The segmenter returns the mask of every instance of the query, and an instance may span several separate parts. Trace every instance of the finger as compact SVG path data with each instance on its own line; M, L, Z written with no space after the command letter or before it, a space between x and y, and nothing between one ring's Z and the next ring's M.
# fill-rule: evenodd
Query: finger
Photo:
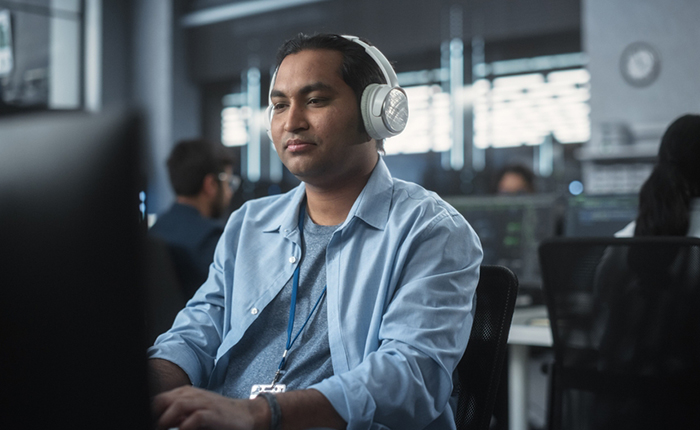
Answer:
M151 410L154 417L160 417L162 414L169 406L173 399L172 395L168 392L155 396L151 402Z
M188 416L190 412L186 409L182 407L182 402L176 401L171 404L159 417L157 423L156 428L160 430L165 430L180 426L180 425Z
M183 419L179 424L179 430L213 429L224 430L252 430L254 427L254 419L249 408L246 400L237 400L221 397L217 395L210 398L211 402L207 402Z
M151 408L154 415L159 416L177 399L189 397L194 397L191 391L196 389L189 387L180 387L160 394L154 397L152 401Z
M153 407L156 411L158 421L157 428L162 429L168 429L177 426L192 413L199 408L197 400L198 396L194 395L187 390L181 390L179 389L172 392L169 392L164 396L158 400L158 405Z
M212 412L205 410L197 410L188 416L179 423L179 430L192 430L212 428L211 423L211 418Z

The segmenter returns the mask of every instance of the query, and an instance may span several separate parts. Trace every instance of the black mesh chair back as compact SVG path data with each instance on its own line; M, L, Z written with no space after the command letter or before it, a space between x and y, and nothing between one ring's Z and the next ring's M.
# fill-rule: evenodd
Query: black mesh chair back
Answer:
M455 390L458 400L455 417L458 430L484 430L489 428L494 407L501 375L504 370L508 336L517 294L518 280L514 273L506 267L483 265L480 270L480 279L476 290L477 298L475 315L470 338L464 354L457 367Z
M144 250L143 273L147 296L146 307L146 328L148 345L152 345L156 338L170 328L178 312L184 308L189 297L186 297L178 277L175 265L172 259L168 245L159 238L148 236L144 240Z
M700 429L700 239L680 237L574 239L557 238L543 241L539 249L544 291L552 330L555 361L553 368L549 420L551 429Z

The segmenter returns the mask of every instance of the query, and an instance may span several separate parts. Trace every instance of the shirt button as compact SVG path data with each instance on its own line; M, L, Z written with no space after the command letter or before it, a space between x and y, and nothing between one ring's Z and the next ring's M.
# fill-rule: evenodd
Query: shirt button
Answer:
M289 258L289 262L291 263L295 263L296 262L296 258L293 256Z
M256 308L252 308L251 310L251 314L256 315L258 313L258 309Z

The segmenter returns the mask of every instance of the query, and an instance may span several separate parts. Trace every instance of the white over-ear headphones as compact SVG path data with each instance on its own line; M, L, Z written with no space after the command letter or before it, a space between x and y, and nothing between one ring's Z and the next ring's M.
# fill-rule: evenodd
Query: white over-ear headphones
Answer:
M343 37L362 46L367 54L377 63L385 78L387 84L369 84L363 91L360 102L361 114L365 128L370 137L379 140L397 135L403 131L407 123L408 117L408 101L404 90L399 86L396 74L386 57L375 47L367 44L355 36L343 35ZM268 97L269 104L265 116L265 123L268 135L272 141L271 130L271 121L273 113L271 97ZM270 95L274 85L277 71L274 72L270 86Z

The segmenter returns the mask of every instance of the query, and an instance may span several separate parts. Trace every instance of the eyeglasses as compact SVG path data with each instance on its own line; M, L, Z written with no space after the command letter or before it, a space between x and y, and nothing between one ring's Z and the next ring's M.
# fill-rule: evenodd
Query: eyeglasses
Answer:
M241 177L223 172L218 174L218 180L224 183L228 183L230 188L232 192L235 192L239 187L241 183Z

